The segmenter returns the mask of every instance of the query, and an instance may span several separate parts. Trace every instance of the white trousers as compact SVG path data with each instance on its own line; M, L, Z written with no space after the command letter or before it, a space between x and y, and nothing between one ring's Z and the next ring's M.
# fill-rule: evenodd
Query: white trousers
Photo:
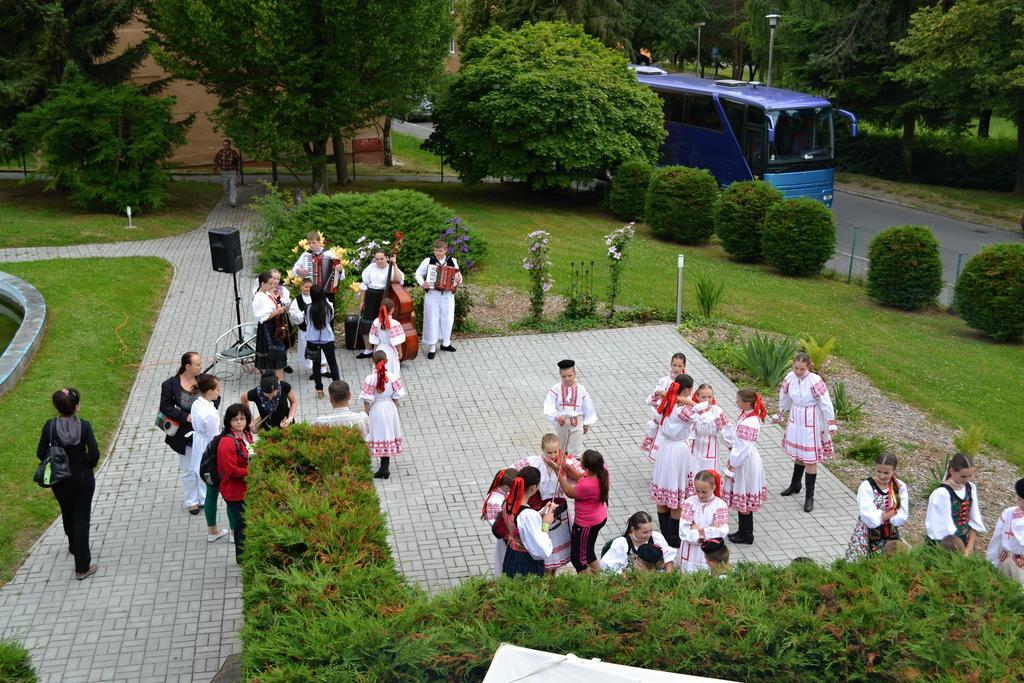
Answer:
M205 504L206 487L199 477L198 472L202 453L193 453L191 446L186 446L186 454L178 456L184 495L184 507L190 507Z
M554 424L554 432L557 436L559 440L560 446L565 453L575 456L579 459L583 450L583 435L582 416L578 417L579 423L574 428L567 417L564 425L559 425L556 421Z
M227 196L230 204L233 206L237 203L238 194L237 187L237 175L235 171L226 171L222 170L220 173L223 191Z
M299 329L298 336L297 353L304 366L308 370L312 370L313 365L311 361L305 358L306 343L306 331ZM325 354L321 351L321 368L328 368L327 362Z
M424 304L423 343L433 347L439 341L445 346L449 346L451 342L451 337L454 321L454 294L450 292L442 292L434 290L425 291Z

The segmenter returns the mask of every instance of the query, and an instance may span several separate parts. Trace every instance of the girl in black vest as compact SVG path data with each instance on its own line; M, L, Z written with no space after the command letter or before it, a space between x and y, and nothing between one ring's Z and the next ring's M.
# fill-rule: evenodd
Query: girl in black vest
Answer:
M91 502L95 488L94 469L98 463L100 455L97 443L90 423L79 418L80 393L75 388L65 388L53 393L52 402L58 413L56 417L49 419L43 427L36 455L42 463L51 444L61 446L67 452L72 478L53 484L52 490L61 510L62 521L69 543L69 551L75 558L75 579L82 580L96 573L97 565L91 562L89 543L89 533Z
M518 476L514 479L504 506L499 516L500 522L505 530L504 537L507 548L503 562L502 573L507 576L531 575L544 576L544 561L551 553L553 548L548 531L553 519L553 503L549 503L539 512L529 507L527 500L536 492L540 482L540 472L536 467L528 466L521 469Z

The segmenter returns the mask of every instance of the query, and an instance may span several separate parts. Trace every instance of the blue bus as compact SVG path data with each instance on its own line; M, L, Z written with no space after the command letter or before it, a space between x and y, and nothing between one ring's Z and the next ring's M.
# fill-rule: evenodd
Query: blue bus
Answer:
M853 136L857 134L856 117L843 110L834 110L826 98L783 89L766 87L758 83L732 80L707 80L685 75L671 74L652 67L632 67L636 72L638 81L654 90L662 98L667 136L661 148L661 164L704 168L711 172L723 186L740 180L763 179L777 188L788 198L806 197L821 201L831 208L833 196L835 157L833 113L851 119Z

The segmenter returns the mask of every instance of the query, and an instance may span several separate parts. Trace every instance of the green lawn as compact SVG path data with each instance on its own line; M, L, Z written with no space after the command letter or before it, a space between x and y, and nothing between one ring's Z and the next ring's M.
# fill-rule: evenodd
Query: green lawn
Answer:
M101 450L105 451L117 426L173 271L166 261L149 257L125 259L82 259L55 269L53 261L0 264L0 268L32 283L42 293L48 307L44 340L31 366L15 388L0 399L0 508L3 512L3 522L0 526L0 586L7 581L26 550L60 512L51 492L37 486L31 479L37 463L35 453L42 423L54 414L49 395L63 386L74 386L82 392L81 416L93 424ZM69 576L73 566L68 559Z
M953 425L982 424L989 428L989 440L1019 466L1024 466L1024 441L1020 437L1024 414L1018 407L1024 392L1024 346L992 344L974 333L959 318L942 312L906 313L880 307L870 302L863 288L827 278L801 279L778 276L769 267L734 264L719 247L681 247L654 239L642 224L627 261L621 302L675 309L676 254L686 254L684 309L694 311L694 277L701 272L726 283L721 315L730 321L794 336L811 335L818 339L838 337L838 353L871 378L877 386ZM555 197L506 186L488 185L477 189L424 183L413 185L451 208L488 238L489 254L479 271L474 271L473 280L527 289L527 273L521 267L526 234L539 228L551 232L556 294L566 291L570 260L595 260L601 269L607 261L603 236L622 223L570 195ZM368 184L355 187L370 192L380 186ZM599 298L605 295L599 278L595 285Z
M88 212L70 203L62 191L43 192L43 182L31 181L26 184L11 180L0 180L0 248L27 246L55 246L75 244L144 240L179 234L199 226L222 194L219 184L179 182L169 184L171 195L161 208L149 211L133 209L133 223L137 229L127 229L127 216Z

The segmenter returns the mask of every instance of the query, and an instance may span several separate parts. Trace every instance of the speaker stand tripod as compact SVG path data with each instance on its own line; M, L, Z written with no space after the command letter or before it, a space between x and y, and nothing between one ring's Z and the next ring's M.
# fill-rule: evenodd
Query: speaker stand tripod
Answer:
M241 299L238 288L236 272L232 272L232 277L236 314L235 339L230 345L220 350L219 345L231 331L222 335L218 343L218 348L213 362L203 372L208 372L221 360L236 362L243 365L250 359L254 357L256 352L254 339L246 340L243 334L243 324L241 320L240 303Z

